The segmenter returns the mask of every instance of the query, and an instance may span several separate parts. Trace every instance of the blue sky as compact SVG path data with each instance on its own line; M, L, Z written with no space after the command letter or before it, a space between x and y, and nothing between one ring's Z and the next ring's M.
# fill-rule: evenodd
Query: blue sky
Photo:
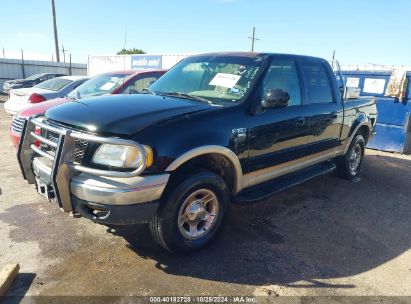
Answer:
M149 1L127 0L55 0L59 33L59 42L72 54L74 61L86 61L87 55L103 55L114 54L123 47L125 27L127 30L127 48L140 48L149 53L192 53L216 51L250 51L251 42L247 37L251 35L252 27L256 25L256 36L262 40L256 41L256 51L304 54L330 58L334 49L340 62L344 64L398 64L411 65L411 29L410 25L411 1L407 0L304 0L165 0ZM23 48L26 54L41 55L51 58L54 48L50 0L15 0L1 2L0 48L5 47L6 56L15 56Z

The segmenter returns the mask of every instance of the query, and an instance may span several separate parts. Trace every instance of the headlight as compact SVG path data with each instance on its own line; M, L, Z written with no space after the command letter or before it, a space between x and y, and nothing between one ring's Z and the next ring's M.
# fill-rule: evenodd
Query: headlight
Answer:
M132 146L122 145L102 144L97 150L94 155L92 161L96 164L104 165L121 168L126 168L135 169L141 167L144 158L142 153L145 153L136 147ZM151 148L147 146L143 146L145 151L146 157L145 156L146 167L150 167L153 162L153 153Z

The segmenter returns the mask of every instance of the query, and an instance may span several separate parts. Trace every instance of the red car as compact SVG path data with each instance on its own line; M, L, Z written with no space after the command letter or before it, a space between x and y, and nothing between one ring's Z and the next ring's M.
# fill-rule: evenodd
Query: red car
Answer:
M79 86L64 98L57 98L37 104L18 113L14 118L9 129L9 133L13 144L16 148L20 141L21 133L25 120L29 117L34 115L43 114L50 108L70 101L98 96L108 94L135 94L140 93L152 83L162 76L167 71L163 70L152 70L150 71L126 71L112 72L98 75L90 79Z

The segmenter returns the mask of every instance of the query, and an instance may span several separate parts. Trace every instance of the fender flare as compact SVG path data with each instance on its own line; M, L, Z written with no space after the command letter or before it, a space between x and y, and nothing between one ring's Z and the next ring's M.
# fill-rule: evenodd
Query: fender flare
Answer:
M360 120L361 121L356 120L357 122L357 123L356 127L351 129L352 131L345 146L344 151L344 155L346 154L351 143L358 131L361 127L366 126L367 126L368 129L371 135L372 127L372 126L370 122L364 119Z
M188 161L198 156L209 154L219 154L225 157L229 160L232 165L234 169L234 183L233 192L237 193L241 191L243 186L243 177L242 168L239 160L237 156L234 152L227 148L222 146L214 145L207 145L205 146L201 146L188 151L183 154L176 159L170 164L168 166L164 171L173 171L175 170Z

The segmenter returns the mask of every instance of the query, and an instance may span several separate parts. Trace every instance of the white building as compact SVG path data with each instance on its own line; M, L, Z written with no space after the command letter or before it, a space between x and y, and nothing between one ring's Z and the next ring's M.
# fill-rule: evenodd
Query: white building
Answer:
M94 75L112 71L133 70L167 69L170 69L174 65L186 57L193 54L134 54L132 55L119 55L97 56L88 56L88 60L87 67L89 76L94 76Z

